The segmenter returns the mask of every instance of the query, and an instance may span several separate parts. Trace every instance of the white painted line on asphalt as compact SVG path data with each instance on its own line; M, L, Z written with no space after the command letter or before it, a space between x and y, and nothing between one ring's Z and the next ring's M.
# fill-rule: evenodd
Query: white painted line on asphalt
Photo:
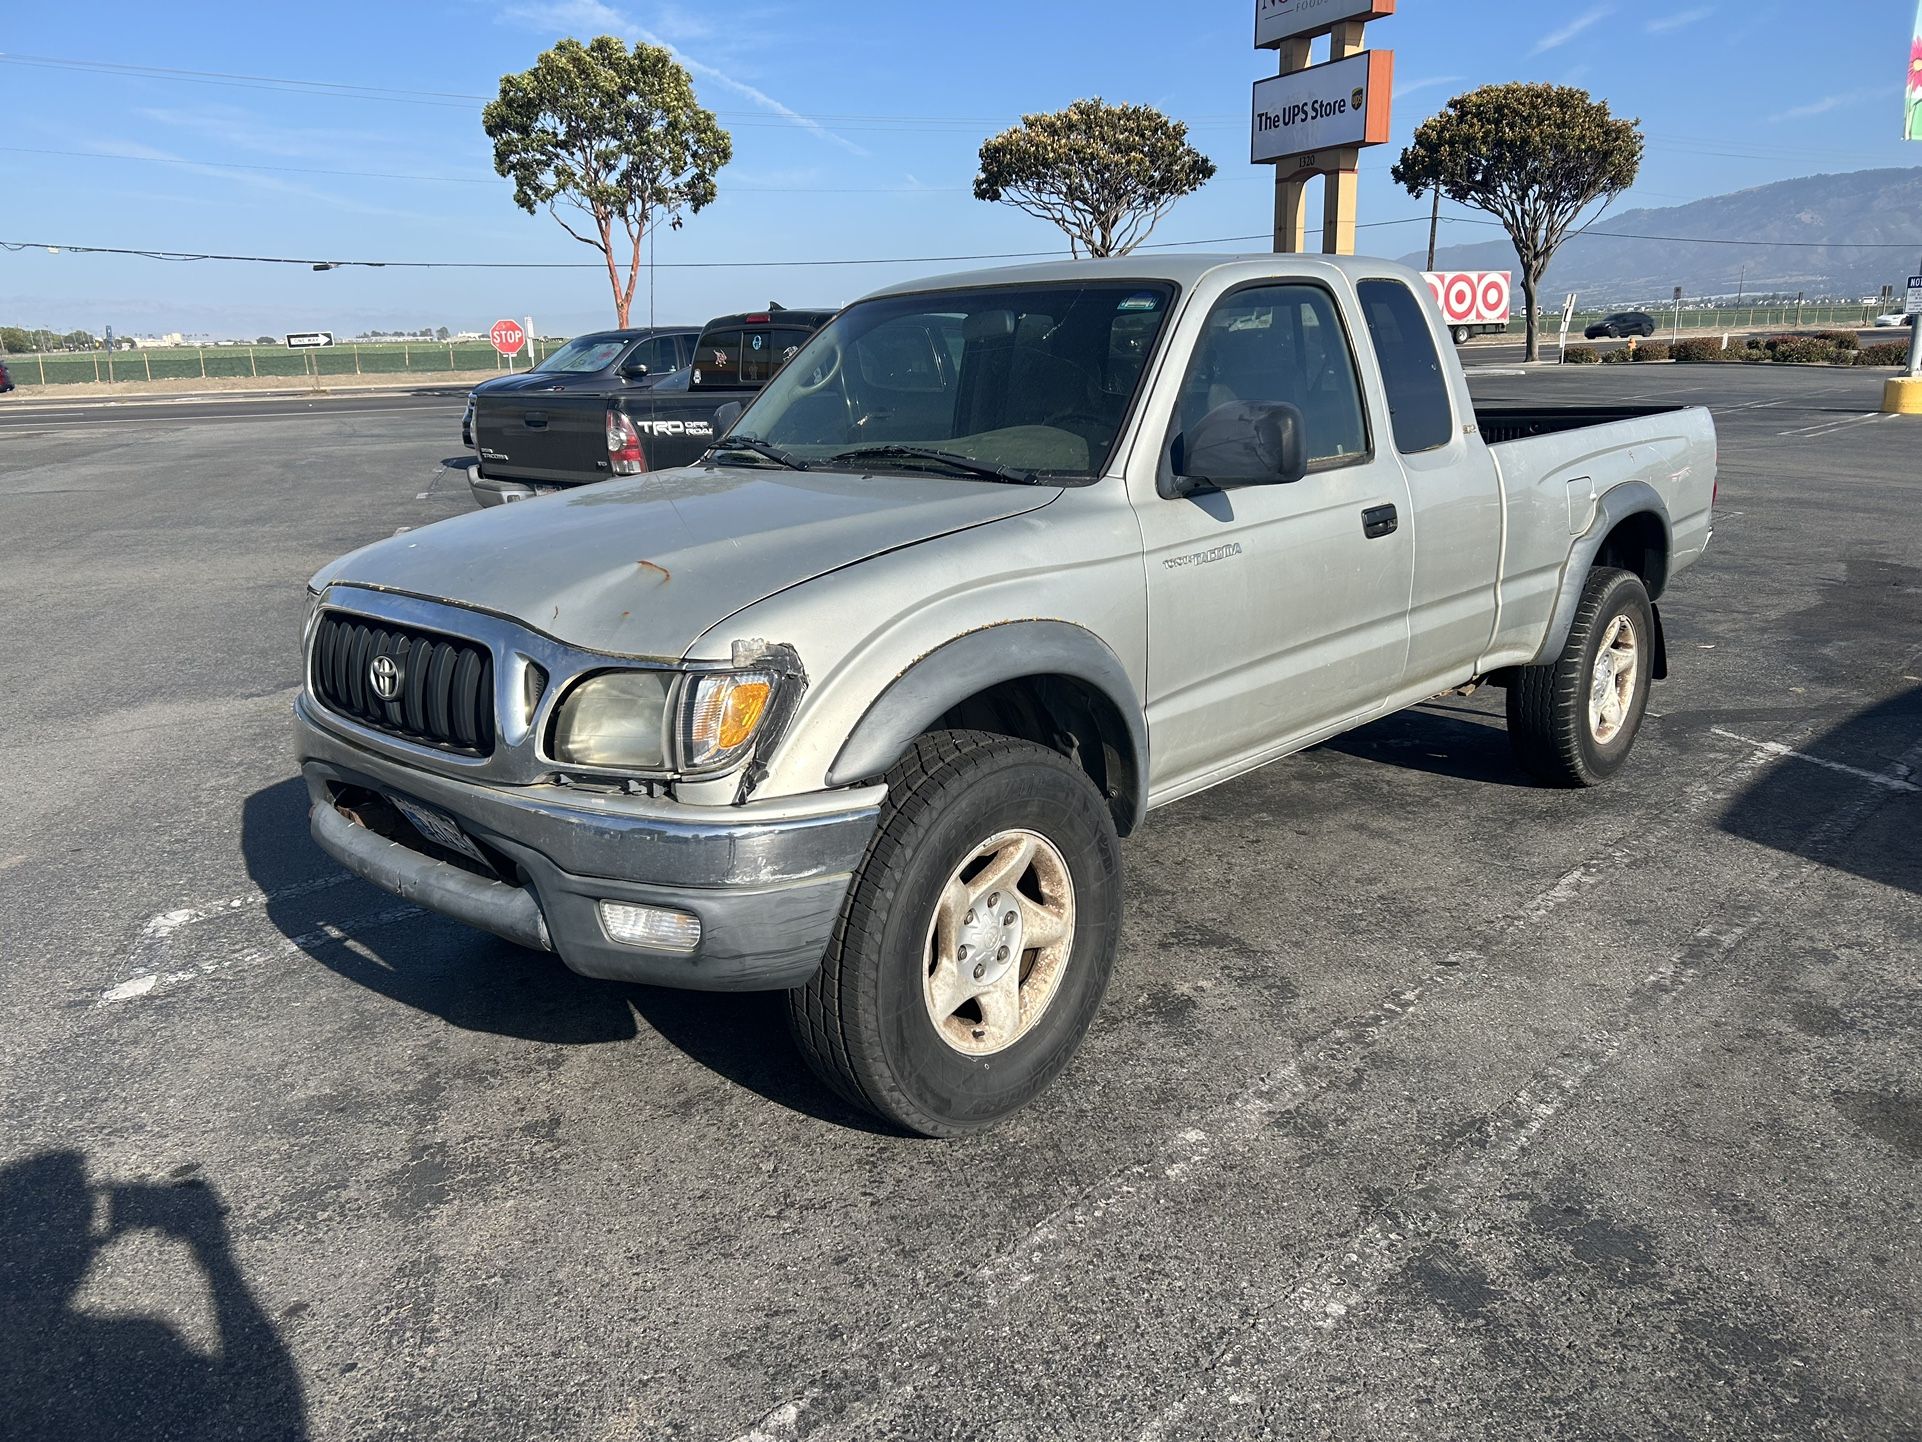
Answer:
M402 405L353 409L334 409L323 405L288 411L238 411L234 413L162 417L116 417L80 420L61 428L139 425L148 427L220 423L273 418L307 418L320 419L352 415L430 414L453 414L461 408L454 406L422 406ZM0 425L0 430L29 429L24 425ZM43 424L42 418L36 417L32 425Z
M1832 420L1820 422L1810 426L1778 432L1777 436L1784 437L1796 436L1813 438L1829 434L1851 426L1878 419L1882 412L1858 414L1839 421Z
M342 924L326 923L267 949L251 948L238 954L216 957L186 968L163 972L149 972L102 992L95 1006L104 1006L145 997L163 988L169 989L234 967L257 964L295 955L317 946L344 941L361 934L427 914L418 906L408 905L377 912Z
M1777 743L1758 741L1718 727L1711 729L1712 734L1759 748L1778 759L1794 759L1846 775L1892 790L1908 792L1922 791L1922 787L1908 780L1909 771L1898 762L1893 771L1878 773L1801 752Z
M205 920L328 889L353 878L345 871L290 885L270 893L256 889L244 895L219 902L173 909L153 915L141 928L127 957L128 978L101 994L102 1002L126 999L151 991L161 970L169 958L177 932Z

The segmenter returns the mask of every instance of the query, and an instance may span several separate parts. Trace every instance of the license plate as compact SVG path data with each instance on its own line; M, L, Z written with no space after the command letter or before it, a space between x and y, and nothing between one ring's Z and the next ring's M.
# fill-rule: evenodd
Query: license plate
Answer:
M442 847L467 857L484 865L488 864L482 853L464 834L452 819L435 810L396 796L390 798L396 807L425 838Z

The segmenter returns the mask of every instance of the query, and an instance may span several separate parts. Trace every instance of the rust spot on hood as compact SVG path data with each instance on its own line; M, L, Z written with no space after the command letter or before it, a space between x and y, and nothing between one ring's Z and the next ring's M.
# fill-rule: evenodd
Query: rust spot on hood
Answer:
M653 571L658 573L664 583L671 581L671 575L667 569L647 560L637 560L636 565L642 568Z

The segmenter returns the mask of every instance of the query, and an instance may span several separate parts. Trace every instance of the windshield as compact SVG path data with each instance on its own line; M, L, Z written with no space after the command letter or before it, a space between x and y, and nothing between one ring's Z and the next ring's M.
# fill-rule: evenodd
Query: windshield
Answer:
M573 340L545 358L533 368L538 371L583 374L599 372L608 368L627 345L627 340L582 338Z
M881 298L856 304L835 318L780 370L732 429L805 464L836 463L865 469L957 472L956 459L976 463L966 474L1090 479L1106 466L1175 292L1167 282L1105 282L1000 287Z

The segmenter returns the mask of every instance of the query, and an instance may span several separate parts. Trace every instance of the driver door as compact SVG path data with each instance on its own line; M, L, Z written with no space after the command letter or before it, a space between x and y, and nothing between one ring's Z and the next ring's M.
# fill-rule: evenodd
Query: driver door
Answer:
M1149 604L1148 703L1153 792L1195 790L1215 776L1367 713L1395 691L1407 664L1413 559L1408 482L1391 454L1378 454L1347 323L1332 292L1317 284L1297 283L1246 286L1221 298L1207 319L1182 386L1169 440L1223 404L1288 402L1301 410L1308 472L1298 483L1243 486L1139 503ZM1164 467L1181 448L1171 445L1162 452Z

